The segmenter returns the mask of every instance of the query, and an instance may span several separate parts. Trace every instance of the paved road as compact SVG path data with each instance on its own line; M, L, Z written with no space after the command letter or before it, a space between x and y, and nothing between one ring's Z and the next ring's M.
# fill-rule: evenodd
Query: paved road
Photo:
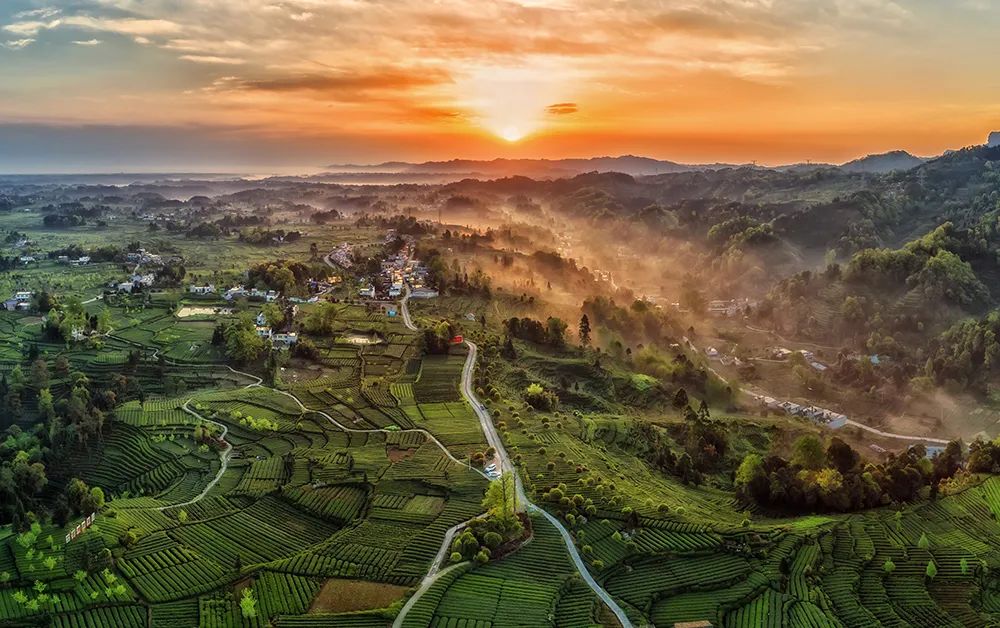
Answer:
M878 435L882 437L899 439L920 442L926 442L944 445L947 445L950 441L946 439L933 438L929 437L909 435L905 435L881 431L877 429L850 419L846 419L846 424Z
M572 560L583 579L594 592L609 608L615 615L623 628L631 628L632 625L626 613L591 575L581 557L569 532L557 518L531 502L524 490L520 475L514 468L498 435L488 412L475 396L472 387L472 375L478 348L475 343L466 340L469 350L462 380L462 393L475 411L486 434L488 443L496 449L498 460L498 469L505 468L511 470L515 479L517 500L523 507L532 512L538 512L559 531Z
M631 628L632 624L624 611L590 574L577 549L572 537L559 520L530 501L524 490L520 475L514 467L494 426L489 412L477 398L473 390L472 382L478 349L475 343L465 340L469 351L463 370L461 385L462 394L476 413L488 443L496 452L497 471L511 471L515 479L517 501L520 508L539 513L560 532L571 558L582 578L595 593L617 617L623 628ZM394 628L402 624L402 618L416 600L443 572L436 572L436 567L432 567L417 593L412 597L397 617ZM419 330L413 323L408 310L410 291L408 285L401 301L401 308L404 324L411 331Z
M406 328L412 331L418 331L418 329L413 322L408 309L408 302L410 298L411 292L410 286L407 284L405 287L405 291L400 303L401 305L401 310L404 324Z
M233 450L232 446L225 438L228 432L228 427L221 423L205 418L193 410L188 407L190 400L182 406L182 410L204 422L209 423L221 428L221 433L219 438L224 442L225 446L220 455L221 466L218 472L214 478L210 481L201 493L194 498L186 502L155 508L160 511L188 506L197 502L206 496L209 492L219 481L227 469L230 458Z
M882 431L851 419L847 419L846 424L886 438L891 438L923 443L946 444L950 441L945 439L914 435L907 435ZM705 367L722 381L728 385L728 381L723 377L709 365ZM683 340L695 353L700 353L699 349L685 336ZM758 387L754 387L764 395L775 398L777 397L764 391Z

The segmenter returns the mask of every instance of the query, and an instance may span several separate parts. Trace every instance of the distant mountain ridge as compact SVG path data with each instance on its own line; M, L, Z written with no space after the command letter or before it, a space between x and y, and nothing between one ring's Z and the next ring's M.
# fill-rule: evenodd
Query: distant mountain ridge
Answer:
M541 177L566 177L588 172L619 172L635 176L641 176L721 169L740 166L736 164L682 164L671 161L631 155L625 155L616 157L606 156L587 158L547 159L513 159L499 158L491 160L473 160L457 159L446 161L432 161L417 163L394 161L371 165L343 164L328 165L326 169L333 172L393 172L403 174L443 174L474 175L500 177L517 175Z
M507 159L479 160L457 159L446 161L430 161L419 163L393 161L370 165L352 164L334 164L325 167L329 173L378 173L408 175L451 175L469 178L523 176L538 178L565 178L589 172L618 172L638 177L748 167L778 170L808 170L824 168L840 168L851 173L884 173L912 168L927 161L902 150L897 150L881 154L871 155L839 165L822 163L812 164L793 164L771 167L746 164L716 163L706 164L685 164L672 161L632 155L558 159Z
M885 153L869 155L843 164L839 167L848 172L871 173L884 173L907 170L922 164L927 160L913 155L903 150L896 150Z

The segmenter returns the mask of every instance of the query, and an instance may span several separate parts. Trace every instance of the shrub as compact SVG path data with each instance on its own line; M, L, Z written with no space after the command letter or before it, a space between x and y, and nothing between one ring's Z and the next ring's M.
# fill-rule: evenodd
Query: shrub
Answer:
M248 618L253 618L257 616L256 605L257 601L251 588L243 589L240 605L242 616Z

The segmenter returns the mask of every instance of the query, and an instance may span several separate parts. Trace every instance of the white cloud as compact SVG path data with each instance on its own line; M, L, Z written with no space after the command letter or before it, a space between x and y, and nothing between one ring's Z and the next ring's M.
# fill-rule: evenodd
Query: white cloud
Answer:
M60 10L56 8L48 7L37 9L22 11L13 15L14 19L23 20L28 18L43 19L43 20L48 19L60 14Z
M72 43L79 46L86 46L90 47L99 45L103 43L102 40L96 39L91 39L87 40L76 40Z
M32 38L23 38L21 39L4 41L1 45L5 48L12 50L19 50L24 48L28 46L36 40Z
M242 65L246 63L246 60L230 57L224 57L208 55L183 55L178 58L187 61L204 64L227 65Z
M17 35L32 37L36 36L41 30L54 28L60 25L61 21L57 19L48 22L33 20L17 22L3 26L4 30Z
M134 36L169 35L182 32L183 28L180 24L164 19L122 18L97 18L90 16L81 15L65 17L58 21L60 25L72 26L84 29Z

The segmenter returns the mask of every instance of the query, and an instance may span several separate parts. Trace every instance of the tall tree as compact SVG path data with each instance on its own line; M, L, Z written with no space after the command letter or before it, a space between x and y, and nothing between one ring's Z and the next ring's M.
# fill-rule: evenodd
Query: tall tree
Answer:
M591 327L589 318L587 314L583 314L579 323L579 338L582 345L586 347L590 345L591 341Z

